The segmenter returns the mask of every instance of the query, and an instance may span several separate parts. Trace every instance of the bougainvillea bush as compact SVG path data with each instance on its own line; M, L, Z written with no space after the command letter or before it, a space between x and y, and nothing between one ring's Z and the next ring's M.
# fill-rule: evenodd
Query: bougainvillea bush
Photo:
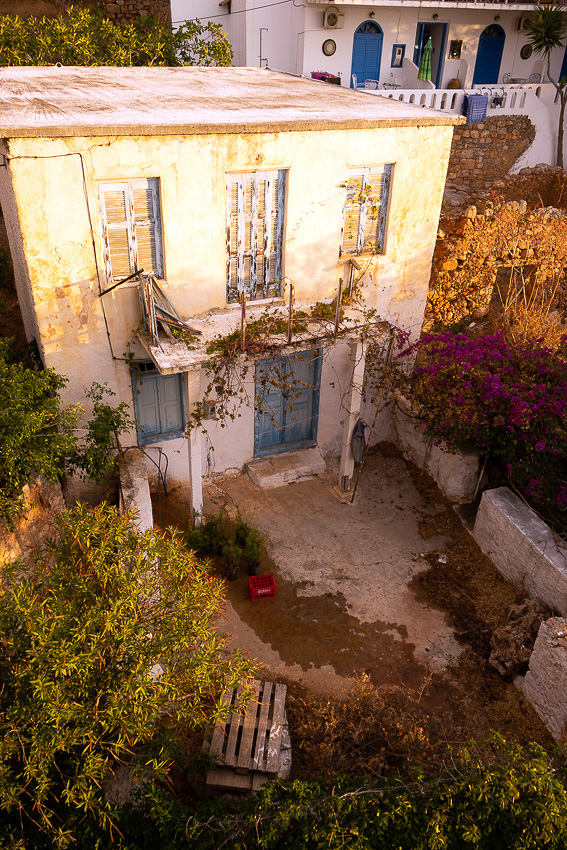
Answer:
M563 339L561 349L555 352L544 346L541 340L510 342L500 333L475 338L468 335L446 332L424 337L418 344L420 355L412 377L410 391L436 443L455 448L458 443L469 442L488 457L500 460L502 468L509 480L536 508L543 509L561 531L567 530L567 337Z

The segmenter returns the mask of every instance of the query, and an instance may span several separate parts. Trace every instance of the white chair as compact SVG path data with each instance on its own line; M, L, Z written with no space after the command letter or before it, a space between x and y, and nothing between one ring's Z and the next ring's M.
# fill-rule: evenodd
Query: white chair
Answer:
M352 88L354 89L361 88L365 88L365 82L359 83L358 84L357 75L353 74L351 80L352 78Z
M365 89L370 90L377 90L379 87L379 81L377 80L367 79L365 82Z
M502 77L502 83L505 85L509 84L511 79L511 73L504 73Z
M537 73L534 73L529 76L529 78L528 82L534 84L540 83L541 81L541 74Z

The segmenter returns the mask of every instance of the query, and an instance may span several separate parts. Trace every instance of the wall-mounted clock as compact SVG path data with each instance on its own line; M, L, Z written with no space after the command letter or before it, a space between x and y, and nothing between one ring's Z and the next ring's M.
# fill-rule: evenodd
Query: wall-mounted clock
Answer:
M335 53L336 49L336 45L335 41L331 39L328 39L323 42L322 49L323 53L327 56L331 56Z

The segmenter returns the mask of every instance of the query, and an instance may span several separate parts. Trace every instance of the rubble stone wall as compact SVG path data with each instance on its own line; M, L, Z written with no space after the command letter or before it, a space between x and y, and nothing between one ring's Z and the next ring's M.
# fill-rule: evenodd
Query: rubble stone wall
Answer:
M482 188L493 184L494 180L504 177L518 159L529 147L535 138L536 130L530 119L523 115L508 115L486 118L483 123L455 126L447 177L449 181L475 188Z
M109 19L119 23L128 23L139 17L153 16L165 24L171 24L171 8L169 0L83 0L83 2L74 4L92 9L97 8L102 10ZM16 14L25 18L33 16L52 18L56 16L73 4L72 0L23 0L16 4L11 0L0 0L0 14L12 15Z
M56 483L46 481L41 475L31 479L29 484L24 487L24 498L29 506L26 516L17 521L14 531L10 531L5 528L0 528L0 567L4 564L20 559L27 561L31 559L37 550L43 546L47 538L54 535L56 517L66 509L60 485Z

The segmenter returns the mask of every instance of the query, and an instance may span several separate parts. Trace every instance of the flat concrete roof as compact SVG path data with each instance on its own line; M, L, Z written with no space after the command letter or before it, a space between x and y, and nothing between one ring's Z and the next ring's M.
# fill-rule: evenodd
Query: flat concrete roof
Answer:
M256 133L300 130L345 129L459 124L464 120L458 115L425 108L279 72L252 68L209 68L197 67L165 68L25 66L0 68L0 137L61 137L109 135L186 135L216 133Z

